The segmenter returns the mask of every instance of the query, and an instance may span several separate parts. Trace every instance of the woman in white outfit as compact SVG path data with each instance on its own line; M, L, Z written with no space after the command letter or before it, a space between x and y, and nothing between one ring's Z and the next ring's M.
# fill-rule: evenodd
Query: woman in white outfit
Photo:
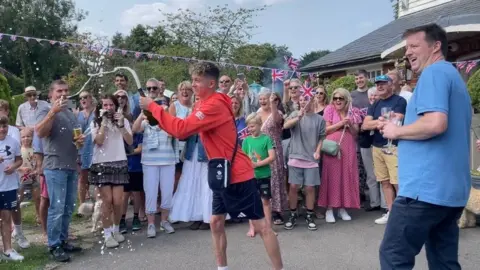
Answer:
M155 216L157 208L157 200L160 186L161 194L161 218L160 229L170 234L176 232L168 220L169 213L172 206L172 201L175 178L175 166L179 157L177 140L158 127L158 123L155 119L147 120L146 116L142 113L136 120L132 129L134 133L143 133L142 154L141 160L143 169L145 198L146 202L145 206L148 222L147 233L147 237L152 238L156 236L155 220Z

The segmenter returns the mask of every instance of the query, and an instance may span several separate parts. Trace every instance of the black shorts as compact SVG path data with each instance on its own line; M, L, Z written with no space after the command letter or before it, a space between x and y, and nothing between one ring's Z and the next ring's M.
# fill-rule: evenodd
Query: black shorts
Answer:
M227 189L222 192L213 192L212 211L212 215L223 215L228 213L233 218L247 218L253 220L258 220L264 218L263 206L261 200L260 193L257 188L257 182L254 178L245 182L230 185Z
M178 162L180 163L176 163L175 168L176 168L176 172L182 172L183 166L183 161Z
M260 193L262 199L271 199L271 179L272 178L269 177L265 178L257 179L257 188Z
M143 188L143 172L129 172L129 183L124 185L124 192L140 192L144 191Z
M0 210L13 210L17 208L17 202L18 204L17 197L17 189L13 189L15 190L5 191L1 191L0 194Z

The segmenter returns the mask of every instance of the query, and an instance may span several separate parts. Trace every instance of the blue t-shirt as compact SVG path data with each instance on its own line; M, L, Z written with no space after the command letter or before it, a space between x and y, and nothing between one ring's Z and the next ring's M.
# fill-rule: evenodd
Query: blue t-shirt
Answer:
M390 107L395 113L405 115L407 104L406 100L404 98L394 94L386 99L381 99L377 101L368 108L367 115L373 117L373 120L377 120L381 116L381 111L383 107ZM384 138L377 128L374 132L372 145L376 147L382 148L384 146L388 144L388 140ZM398 141L393 141L392 144L397 145Z
M43 154L43 146L42 139L37 136L36 132L34 132L32 146L35 154L36 153Z
M131 172L142 172L141 155L141 153L134 155L130 155L127 157L128 161L128 171ZM137 133L133 135L133 140L132 149L136 149L138 146L142 144L143 138L143 134L139 134Z
M408 105L404 125L410 125L419 119L426 112L440 112L448 115L448 127L444 133L426 140L401 140L398 147L399 196L406 197L437 205L452 207L464 207L468 199L471 186L470 171L470 131L472 115L471 101L465 84L459 73L452 64L445 61L439 61L425 68L420 77L415 90Z

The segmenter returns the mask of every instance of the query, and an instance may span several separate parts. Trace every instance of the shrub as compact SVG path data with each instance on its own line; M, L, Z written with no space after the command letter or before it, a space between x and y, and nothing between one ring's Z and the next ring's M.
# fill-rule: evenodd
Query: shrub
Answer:
M339 88L344 88L349 91L351 91L357 88L355 82L355 76L351 75L341 77L337 79L327 86L327 90L329 95L336 89ZM373 83L369 81L367 83L368 87L372 87Z
M467 85L468 89L471 99L472 105L475 110L476 111L480 111L480 70L479 68L469 79Z
M10 123L14 125L17 109L18 107L13 104L12 105L11 93L11 89L6 78L1 73L0 76L0 99L2 99L8 101L10 105Z

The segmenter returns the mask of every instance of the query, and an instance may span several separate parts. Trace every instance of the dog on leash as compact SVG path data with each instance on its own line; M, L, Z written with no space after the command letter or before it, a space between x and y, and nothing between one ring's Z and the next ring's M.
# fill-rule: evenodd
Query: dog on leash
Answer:
M480 189L476 189L472 187L471 190L470 194L469 199L466 206L463 211L461 216L458 222L459 228L471 228L476 227L476 215L480 215Z
M83 203L79 206L78 213L87 218L92 217L92 227L91 232L96 232L100 229L102 228L101 214L102 200L100 199L95 202L95 203L91 202L87 202Z

